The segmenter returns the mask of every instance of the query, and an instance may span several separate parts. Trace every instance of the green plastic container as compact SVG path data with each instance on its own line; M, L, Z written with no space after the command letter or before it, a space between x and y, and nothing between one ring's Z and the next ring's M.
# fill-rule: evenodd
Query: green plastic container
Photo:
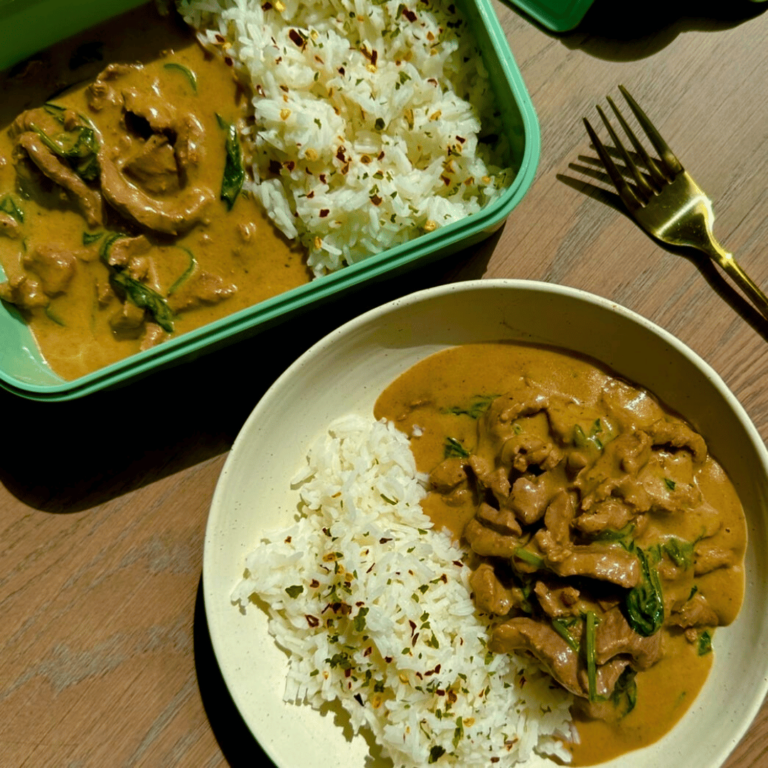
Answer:
M556 32L565 32L575 28L579 23L595 0L512 0L516 5L541 24Z
M486 208L458 222L381 253L361 262L272 298L73 381L64 381L46 365L26 324L8 305L0 305L0 387L30 399L53 401L73 399L147 374L158 368L178 363L252 334L320 302L332 299L351 288L455 252L481 241L498 229L532 184L538 163L541 143L538 122L528 94L490 0L458 0L478 40L496 95L518 175L504 195ZM0 68L5 68L47 46L141 3L136 0L83 0L74 4L68 0L0 0Z

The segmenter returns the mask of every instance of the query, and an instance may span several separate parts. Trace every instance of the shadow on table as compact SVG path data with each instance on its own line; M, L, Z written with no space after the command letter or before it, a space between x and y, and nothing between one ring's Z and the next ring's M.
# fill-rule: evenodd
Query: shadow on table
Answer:
M615 0L595 0L577 28L570 32L556 34L542 27L543 31L559 40L569 49L580 49L596 58L613 61L632 61L649 57L673 42L680 34L691 31L715 32L730 29L751 19L768 10L768 3L745 0L650 0L646 2L629 4Z
M199 583L195 608L193 635L195 665L201 699L215 737L227 761L232 768L251 767L272 768L273 764L249 730L230 695L214 654L206 617L201 579Z
M693 263L713 290L727 303L759 334L768 342L768 322L734 286L709 257L693 248L675 247L665 244L658 243L658 247L673 255L682 257ZM599 159L580 155L577 163L570 163L568 168L578 176L555 174L558 181L604 205L609 206L627 218L629 226L639 227L628 212L617 193L610 188L610 179L603 170ZM601 182L600 186L584 178ZM648 235L649 239L656 241Z
M343 299L328 303L224 349L140 379L124 387L95 393L71 402L43 403L26 400L0 389L0 411L3 415L3 454L0 463L0 481L15 497L34 509L57 514L83 511L227 452L251 410L273 382L302 353L330 331L358 315L388 301L442 282L480 277L498 240L497 234L481 244L441 260L347 293Z

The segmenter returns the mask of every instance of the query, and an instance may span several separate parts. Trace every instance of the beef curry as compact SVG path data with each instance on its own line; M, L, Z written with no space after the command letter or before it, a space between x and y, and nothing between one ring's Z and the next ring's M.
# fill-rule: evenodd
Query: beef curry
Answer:
M743 511L733 486L699 434L646 391L627 383L593 362L547 348L503 343L460 346L431 356L402 375L377 399L375 416L391 420L409 436L419 469L429 473L429 494L423 505L438 527L445 528L468 548L473 569L471 584L477 608L494 618L489 647L493 652L526 652L536 659L560 685L572 693L581 743L572 747L575 765L593 764L658 740L690 706L710 671L713 629L733 622L743 598L746 527Z
M250 96L224 53L204 50L187 27L172 13L162 18L150 4L86 32L0 74L3 103L0 118L0 259L6 279L0 283L0 298L28 322L46 361L62 378L73 379L310 280L303 253L279 235L248 191Z

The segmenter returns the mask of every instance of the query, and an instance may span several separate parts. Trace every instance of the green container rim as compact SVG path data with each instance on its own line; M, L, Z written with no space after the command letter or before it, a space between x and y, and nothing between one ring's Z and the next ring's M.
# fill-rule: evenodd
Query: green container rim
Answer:
M74 380L53 384L38 384L24 381L0 369L0 387L24 398L48 402L71 400L145 375L160 367L169 366L213 349L247 333L252 333L357 285L459 250L490 235L499 228L528 190L534 179L540 158L541 138L538 120L532 103L490 0L464 0L475 6L487 34L507 86L511 91L520 114L524 141L517 174L509 188L493 203L462 220L397 246L337 272L314 280L145 351L136 354ZM118 0L119 12L138 3L134 0ZM0 4L0 19L4 9Z

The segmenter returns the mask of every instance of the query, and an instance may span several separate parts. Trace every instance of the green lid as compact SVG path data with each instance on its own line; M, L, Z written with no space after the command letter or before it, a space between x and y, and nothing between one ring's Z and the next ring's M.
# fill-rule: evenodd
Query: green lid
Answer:
M595 0L512 0L515 4L536 20L551 30L558 32L564 32L572 29L577 26Z

